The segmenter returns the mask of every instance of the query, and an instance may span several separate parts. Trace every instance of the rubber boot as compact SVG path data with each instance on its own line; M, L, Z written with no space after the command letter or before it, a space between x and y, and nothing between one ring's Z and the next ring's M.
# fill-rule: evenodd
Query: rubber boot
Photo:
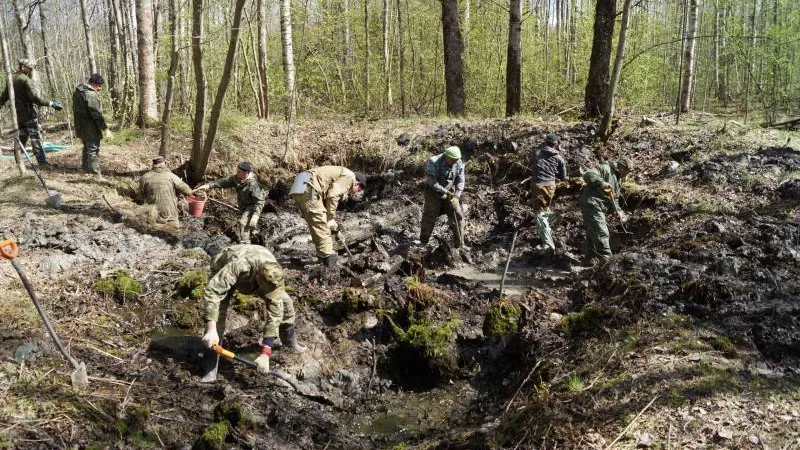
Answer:
M332 254L324 257L319 257L319 261L325 265L326 267L331 268L335 267L338 260L338 255L336 254Z
M292 353L304 353L309 349L297 343L296 337L295 328L293 324L281 324L279 330L280 339L282 344L285 349Z

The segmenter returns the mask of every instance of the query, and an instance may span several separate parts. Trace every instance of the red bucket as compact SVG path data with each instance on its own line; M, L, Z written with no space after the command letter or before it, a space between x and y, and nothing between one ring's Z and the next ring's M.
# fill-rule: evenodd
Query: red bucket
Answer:
M206 198L190 195L188 199L189 212L191 216L196 217L201 217L206 202Z

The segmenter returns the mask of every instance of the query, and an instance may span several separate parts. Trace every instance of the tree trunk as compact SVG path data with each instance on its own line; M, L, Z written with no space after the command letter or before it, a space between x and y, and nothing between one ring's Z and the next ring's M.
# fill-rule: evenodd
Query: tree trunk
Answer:
M390 24L390 16L391 0L383 0L383 12L382 16L383 22L383 61L384 83L384 96L387 108L390 112L393 102L391 85L390 62L390 44L389 40Z
M22 51L25 58L32 60L36 60L35 56L34 45L32 41L30 30L30 17L32 17L32 12L30 8L34 8L36 3L29 4L24 0L13 0L13 6L21 39ZM39 85L38 71L33 70L31 77L37 90Z
M721 85L720 55L721 27L719 4L720 0L714 0L713 34L712 56L714 80L714 90L721 103L721 99L719 96Z
M207 89L203 60L203 51L202 47L204 35L203 8L203 0L192 0L192 32L191 36L192 46L192 57L196 90L195 95L195 105L192 136L193 140L191 157L192 181L200 182L204 174L207 162L203 164L203 144L205 108ZM207 155L204 160L207 161Z
M111 99L112 110L115 114L119 106L120 98L118 72L118 65L120 41L119 40L118 27L113 0L107 0L107 9L109 29L109 45L110 49L108 75L109 92Z
M685 70L683 74L681 93L681 112L688 112L691 104L692 94L692 85L694 81L695 58L696 40L696 33L698 16L697 12L698 8L697 0L688 0L688 18L686 36L686 47L684 52Z
M15 105L15 96L13 82L13 73L10 59L8 42L5 27L4 20L0 19L0 47L2 47L2 54L6 78L6 84L8 88L8 102L10 106L11 115L14 141L14 152L15 160L20 174L24 174L26 170L18 144L19 138L18 120Z
M365 115L369 115L370 105L370 52L369 27L368 0L362 0L364 7L364 25L365 47L364 68L365 72L364 85L365 96L364 111Z
M603 118L601 124L601 135L605 141L610 136L612 119L615 112L615 100L622 66L624 62L624 57L627 34L630 12L631 0L624 0L624 4L617 45L617 49L607 97L603 112Z
M267 35L268 31L267 26L267 0L258 0L257 12L258 32L258 64L260 104L260 110L263 118L269 119L269 95L268 84L269 80L267 52Z
M43 49L45 71L47 78L51 96L56 96L57 92L56 93L55 75L53 72L53 64L50 60L50 54L47 37L48 25L45 9L45 3L44 1L40 3L38 8L39 12L40 25Z
M584 114L590 118L598 118L606 104L609 88L609 76L610 62L614 29L614 22L616 14L616 0L597 0L595 15L593 39L588 76L584 101Z
M222 108L226 92L230 82L233 70L233 66L237 56L242 12L246 0L236 0L233 20L231 28L229 44L225 61L223 68L221 81L218 87L210 115L209 126L200 160L197 162L197 166L193 166L193 171L197 170L204 174L214 142L218 128L219 118Z
M86 45L90 73L93 74L98 72L90 28L86 3L86 0L80 0L80 7Z
M347 66L351 63L352 59L351 30L349 0L343 0L343 16L344 21L343 26L343 46L342 65Z
M465 0L464 3L463 26L463 47L465 53L469 54L469 41L471 21L471 0Z
M405 71L405 57L404 52L405 48L404 31L401 10L401 2L404 0L396 0L397 10L398 35L399 45L399 75L398 73L400 90L401 112L401 116L405 118L406 112L406 104Z
M747 72L745 75L745 87L744 122L747 123L750 105L750 89L752 78L754 77L755 67L755 62L753 54L757 43L757 28L758 18L759 0L753 0L750 29L750 45L748 51L748 57Z
M177 24L176 7L175 3L180 0L167 0L168 13L170 24L171 43L170 62L164 104L161 123L161 142L159 154L166 158L169 146L169 127L173 96L175 78L178 67L179 57L178 38L177 33L178 29Z
M447 113L451 116L463 116L465 108L465 103L463 73L463 66L461 56L463 48L459 23L458 0L441 0L442 8L442 23L444 54L444 67Z
M295 73L292 32L291 5L291 0L281 0L281 4L280 8L281 14L281 30L282 44L283 62L285 78L285 84L287 99L286 119L291 122L295 120L296 112L295 79Z
M509 5L509 22L507 52L506 81L506 116L509 117L519 114L521 106L521 22L522 4L521 0L510 0Z
M153 0L137 0L138 4L136 9L137 25L138 60L139 76L139 114L138 123L145 128L152 126L158 122L158 111L155 81L155 64L153 50Z

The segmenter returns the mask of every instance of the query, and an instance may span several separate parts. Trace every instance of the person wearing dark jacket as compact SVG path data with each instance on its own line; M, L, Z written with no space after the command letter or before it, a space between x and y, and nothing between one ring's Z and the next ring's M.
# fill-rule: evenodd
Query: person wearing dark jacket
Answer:
M72 97L76 136L81 139L83 144L82 161L82 168L85 173L97 175L101 175L99 154L101 141L104 134L108 139L113 136L104 119L102 105L97 94L102 88L104 81L102 76L96 73L90 76L87 83L83 83L77 86Z
M37 112L34 105L48 106L58 111L63 109L62 103L45 100L37 94L31 76L36 66L36 62L28 59L19 59L18 64L19 71L13 76L13 86L17 118L20 142L24 146L30 138L32 150L36 156L39 166L43 168L49 168L50 164L46 161L46 156L42 145ZM9 100L9 91L7 85L5 89L0 96L0 107L4 106Z
M551 207L556 189L556 181L564 181L567 177L566 163L563 157L559 152L559 138L554 134L547 134L543 146L536 148L531 155L531 168L532 172L531 185L532 206L535 212L535 216L540 238L539 250L554 250L555 246L548 220L551 214Z

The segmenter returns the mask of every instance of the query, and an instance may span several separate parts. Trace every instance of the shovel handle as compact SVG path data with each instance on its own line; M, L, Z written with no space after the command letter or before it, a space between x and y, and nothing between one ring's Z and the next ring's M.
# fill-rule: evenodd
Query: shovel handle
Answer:
M219 355L228 359L232 359L236 356L235 355L234 353L225 349L218 344L213 344L212 347L215 353Z
M17 256L18 252L18 247L16 242L7 238L6 240L0 241L0 256L5 259L12 260Z

